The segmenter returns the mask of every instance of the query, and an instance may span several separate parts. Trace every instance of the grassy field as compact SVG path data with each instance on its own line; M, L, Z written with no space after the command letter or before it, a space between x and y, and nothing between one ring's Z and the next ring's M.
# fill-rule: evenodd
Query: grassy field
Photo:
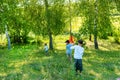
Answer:
M92 43L87 44L88 48L85 49L85 52L83 58L83 64L84 68L82 76L78 75L78 76L75 75L74 68L74 63L69 63L67 59L66 60L65 47L64 45L63 48L64 49L56 50L54 52L50 51L50 55L46 57L42 49L43 48L38 47L35 45L34 45L14 46L10 51L6 49L0 49L0 80L117 80L117 78L120 78L120 45L108 43L108 41L105 41L103 42L108 44L102 44L103 41L101 41L100 48L100 50L95 50L92 48L90 47L93 47Z

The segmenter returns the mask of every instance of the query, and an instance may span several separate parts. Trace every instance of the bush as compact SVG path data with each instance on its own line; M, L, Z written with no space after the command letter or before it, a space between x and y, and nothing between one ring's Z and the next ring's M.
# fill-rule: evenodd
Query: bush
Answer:
M4 43L0 43L0 49L4 49L6 46L6 44Z
M120 37L116 36L118 37L114 37L115 42L120 44Z
M120 30L118 29L117 28L114 32L114 38L115 42L120 44Z

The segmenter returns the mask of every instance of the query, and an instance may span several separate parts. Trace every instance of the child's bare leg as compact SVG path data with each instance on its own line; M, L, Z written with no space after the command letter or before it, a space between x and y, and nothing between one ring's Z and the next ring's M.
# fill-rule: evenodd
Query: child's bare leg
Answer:
M72 56L70 54L69 59L71 63L72 61Z

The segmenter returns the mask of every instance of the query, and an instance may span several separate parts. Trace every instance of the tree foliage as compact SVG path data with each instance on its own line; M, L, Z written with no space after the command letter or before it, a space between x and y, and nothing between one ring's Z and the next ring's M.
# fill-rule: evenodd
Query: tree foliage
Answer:
M84 20L83 23L82 27L80 31L81 35L82 34L90 35L91 38L91 35L94 35L94 39L97 39L96 37L98 36L100 38L107 39L109 35L109 34L113 33L113 28L110 18L111 14L110 16L111 13L110 12L111 1L107 0L94 0L96 1L92 0L87 0L89 1L85 0L82 0L78 2L77 5L77 9L79 10L79 14L83 17L82 19ZM112 2L115 2L117 6L118 11L119 9L118 5L119 1L117 1L117 4L116 1L116 0ZM95 41L97 40L93 40Z
M72 18L75 17L81 17L83 22L82 26L79 31L81 32L78 34L84 34L90 37L90 40L92 35L100 38L107 39L109 35L112 35L114 31L115 33L114 27L111 22L111 15L114 13L119 15L120 9L120 2L119 0L67 0L69 1L64 0L0 0L0 34L5 32L5 30L4 26L7 25L11 40L14 43L27 43L28 38L27 36L29 32L33 32L36 36L40 36L49 37L50 46L51 45L53 45L52 39L53 35L57 35L63 33L67 23L66 22L72 21ZM69 2L70 1L71 1L70 5ZM47 1L47 5L46 3Z

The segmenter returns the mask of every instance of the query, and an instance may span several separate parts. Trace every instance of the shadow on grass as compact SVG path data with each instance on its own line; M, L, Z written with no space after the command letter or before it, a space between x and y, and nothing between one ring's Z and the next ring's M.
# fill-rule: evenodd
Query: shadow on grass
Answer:
M118 77L120 76L119 69L120 71L120 66L119 68L120 62L119 64L120 58L119 60L120 55L119 51L111 51L93 50L86 50L83 57L83 64L84 68L82 76L78 75L78 76L75 75L74 68L74 63L69 63L66 57L65 51L63 50L61 50L49 51L49 56L45 56L44 51L37 48L29 47L20 48L22 47L15 49L14 50L14 51L9 52L12 54L7 54L1 57L0 61L4 61L0 64L1 71L0 69L0 80L81 80L114 80Z
M118 77L120 76L120 72L119 72L120 70L120 66L119 68L120 62L119 64L120 58L119 59L120 55L120 50L116 51L118 50L112 51L108 51L104 50L106 51L100 50L94 50L90 51L87 51L84 56L83 60L85 68L85 73L89 73L87 74L94 76L95 79L102 80L114 80Z
M120 49L120 45L116 43L111 42L113 43L111 43L107 42L109 43L104 42L106 43L103 43L99 45L102 50L109 50L107 51L112 50L119 50Z

